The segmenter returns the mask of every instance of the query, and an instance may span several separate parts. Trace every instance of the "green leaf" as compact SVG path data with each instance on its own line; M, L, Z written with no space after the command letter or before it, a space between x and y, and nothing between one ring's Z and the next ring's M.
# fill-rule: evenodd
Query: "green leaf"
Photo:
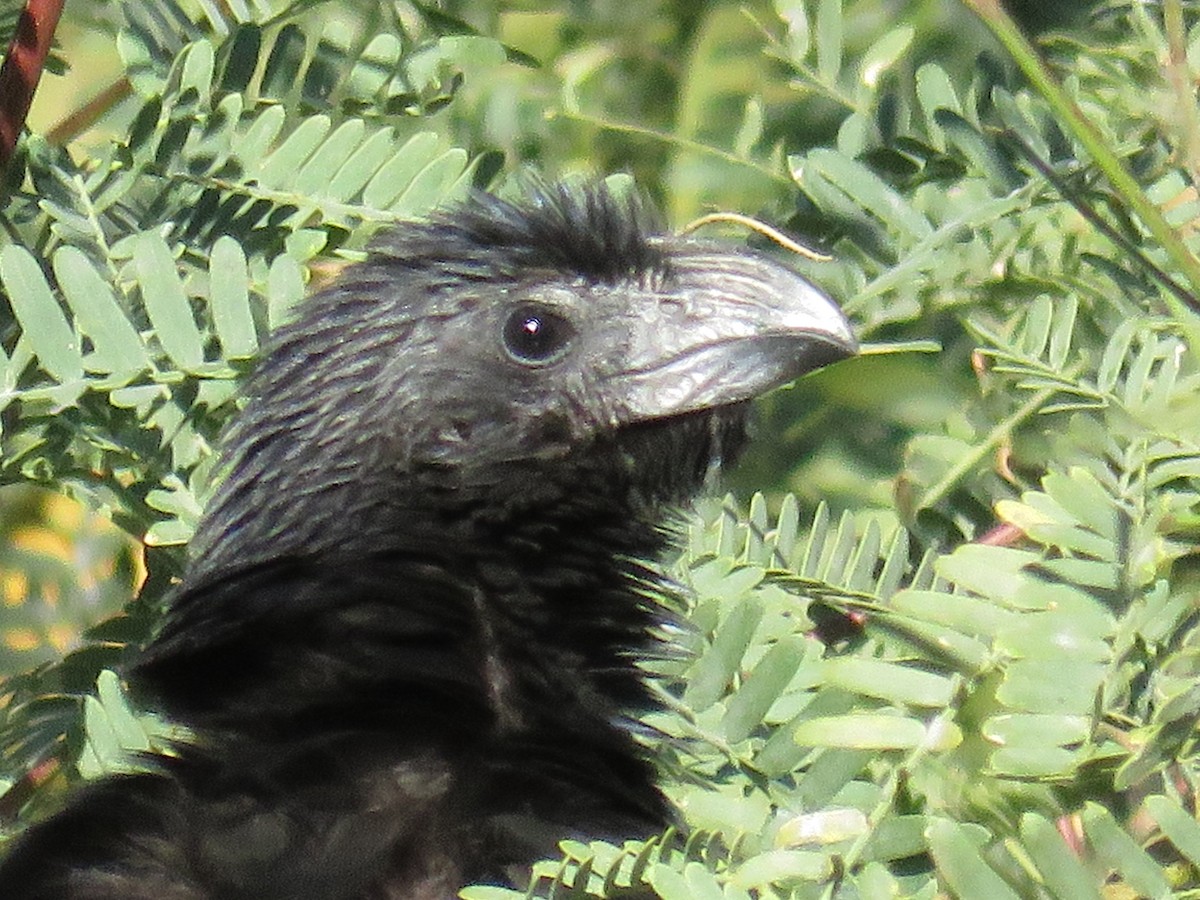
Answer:
M1146 335L1138 351L1134 354L1133 359L1127 370L1124 388L1121 393L1123 401L1127 406L1136 408L1148 391L1151 374L1158 357L1157 350L1157 343L1152 336Z
M870 824L862 810L852 808L828 808L815 812L802 814L785 818L780 824L774 840L776 847L821 846L835 844L865 836L870 832Z
M881 615L869 621L871 627L889 632L940 665L949 665L956 671L966 674L977 674L988 662L990 655L989 649L983 642L971 638L955 630L943 627L933 622L900 615ZM941 595L944 601L946 595Z
M772 0L776 13L786 25L786 41L789 59L798 64L803 62L809 51L811 44L811 34L806 7L807 0Z
M698 712L707 709L723 695L739 666L763 613L762 602L755 596L749 595L736 605L716 632L712 643L693 667L683 698L685 702Z
M467 166L468 158L466 152L455 148L435 158L414 175L411 181L389 207L396 216L411 217L427 214L432 208L448 200L447 191L458 180Z
M934 62L926 62L916 71L915 82L916 93L936 146L940 149L944 149L944 137L940 127L936 123L935 115L938 110L945 109L961 114L962 108L959 99L949 76L943 68Z
M983 723L982 734L988 739L1000 745L1021 744L1035 744L1060 746L1081 742L1088 738L1091 730L1091 720L1084 716L1033 714L1006 714L991 717Z
M82 357L78 339L52 292L35 258L22 247L10 244L0 249L0 276L17 320L29 345L43 369L60 383L78 382L83 376Z
M119 679L115 672L106 669L100 673L97 682L97 697L106 714L108 722L124 750L147 751L151 748L149 737L130 708Z
M1076 660L1106 663L1111 659L1112 649L1108 642L1111 636L1109 629L1097 630L1089 627L1090 623L1085 616L1049 612L1028 614L1013 628L997 636L995 648L1016 658L1053 660L1067 655Z
M414 178L436 156L439 144L437 136L431 132L419 132L408 139L374 174L362 191L362 202L369 207L387 209L397 200Z
M389 33L381 33L372 38L356 63L347 81L347 89L352 95L365 98L372 97L384 89L397 69L403 48L402 44L397 36Z
M137 771L131 753L148 751L152 748L149 736L129 707L116 675L107 669L100 673L97 683L97 694L84 697L84 725L86 736L85 749L78 762L81 773L88 778L95 778L110 774Z
M857 873L851 877L851 882L854 886L861 900L892 900L903 895L899 882L894 878L885 866L877 862L870 862Z
M1030 306L1023 324L1021 349L1024 354L1031 358L1040 358L1044 353L1049 339L1053 315L1053 305L1049 297L1042 295L1035 299Z
M897 716L864 714L814 718L800 723L794 728L793 737L798 744L805 746L863 750L889 750L912 749L925 746L935 749L948 749L957 744L961 737L953 724L943 729L932 729L917 720Z
M963 900L973 900L977 898L991 900L1020 900L1019 896L984 860L979 847L962 825L946 819L934 819L927 829L928 842L939 872L954 893Z
M195 90L201 103L208 103L214 72L214 53L213 46L207 39L191 43L185 50L180 59L179 84L179 91L183 92L190 88Z
M926 218L866 166L837 152L817 148L808 154L806 164L846 194L856 204L866 210L908 242L924 239L932 233L932 227Z
M874 860L889 861L904 859L926 853L928 849L925 835L929 820L927 816L914 814L897 814L882 819L871 835L867 849L867 855Z
M1157 823L1168 840L1195 865L1200 865L1200 826L1189 810L1184 810L1176 800L1160 795L1151 795L1144 802L1145 808Z
M807 881L826 881L834 871L832 861L824 854L810 851L788 850L773 850L750 858L732 873L731 884L746 889L766 887L777 882L784 882L795 879Z
M255 356L259 346L249 299L247 263L242 249L235 239L225 236L217 240L211 251L209 269L210 301L215 329L226 359L243 359Z
M699 787L679 792L675 798L676 802L691 828L703 831L730 833L759 833L766 825L771 813L770 801L763 794L755 792L747 794L739 788L718 785L716 790Z
M807 578L815 578L816 576L827 538L830 521L829 506L822 500L818 505L811 524L802 560L797 569L798 574Z
M943 625L968 635L989 636L1015 628L1020 620L1020 614L987 601L964 594L948 595L938 591L922 591L906 589L896 593L890 604L891 608L930 623Z
M527 896L526 892L491 886L471 886L460 891L458 896L464 900L524 900Z
M1082 660L1067 659L1060 657L1040 660L1017 660L1008 666L996 694L998 700L1015 711L1074 716L1088 714L1094 707L1097 693L1106 673L1106 665Z
M358 146L335 173L322 192L331 197L348 200L358 194L395 151L395 136L391 128L384 128L376 131Z
M265 186L282 187L290 184L303 164L324 140L330 129L332 124L328 117L321 115L305 118L276 150L264 158L258 169L258 177Z
M289 189L298 194L310 194L331 195L330 187L336 178L336 174L363 140L366 124L360 119L350 119L339 125L317 148L288 183Z
M1113 497L1100 483L1094 474L1085 468L1072 465L1065 474L1057 472L1048 473L1043 480L1043 488L1058 504L1078 522L1096 532L1106 539L1114 542L1118 539L1117 506Z
M842 0L818 0L816 20L815 25L817 53L817 67L820 77L827 83L835 82L842 68L843 33Z
M878 564L882 538L878 521L872 518L868 522L862 537L858 540L843 583L851 590L869 592L874 585L876 571Z
M655 865L651 870L650 881L655 891L662 900L731 900L716 877L706 870L704 866L696 862L687 863L682 874L662 864Z
M1023 847L1035 862L1045 884L1058 900L1100 900L1101 895L1092 877L1073 850L1069 848L1053 824L1036 814L1027 812L1021 816L1020 831Z
M837 532L832 541L831 545L827 547L828 553L819 574L820 580L833 584L847 584L849 580L846 576L846 568L857 545L857 528L848 511L842 515Z
M907 568L910 546L908 533L902 529L897 529L893 536L891 543L885 555L882 567L875 586L874 593L880 600L887 601L893 598L899 589Z
M779 642L766 653L730 700L722 724L722 729L729 741L735 743L746 739L762 722L771 706L787 687L804 657L804 647L800 638L788 637Z
M1143 324L1136 318L1129 318L1120 323L1109 338L1105 346L1097 371L1096 379L1099 389L1106 392L1113 391L1115 387L1135 336Z
M1085 833L1098 859L1118 873L1136 891L1155 900L1172 896L1171 888L1158 865L1118 824L1105 808L1094 802L1087 802L1082 812L1082 819Z
M985 176L992 192L999 195L1008 194L1020 185L1024 179L1012 166L996 145L959 114L949 109L939 109L934 112L934 119L949 143L955 147L961 154Z
M1022 570L1028 565L1038 561L1038 555L1028 551L1011 548L965 543L948 556L940 557L935 564L938 574L960 586L988 598L1003 600L1013 597L1020 588L1026 576Z
M878 85L883 73L901 59L911 46L916 31L909 25L901 25L882 36L864 53L859 66L859 77L862 83L869 88L874 88Z
M164 240L157 233L147 232L137 236L133 248L133 259L138 275L138 282L147 314L164 351L180 369L186 371L198 369L204 362L203 342L177 271L175 261Z
M759 565L765 565L769 563L769 552L767 548L765 539L769 526L766 501L762 493L757 493L751 498L750 513L747 521L746 536L746 544L743 556L747 562Z
M887 661L862 657L848 656L826 660L824 682L852 692L885 700L901 706L944 707L950 703L955 689L954 681L943 676Z
M1048 361L1053 368L1060 371L1064 368L1069 354L1076 320L1078 313L1078 301L1074 294L1058 299L1054 306L1054 318L1048 357Z
M878 755L872 750L846 750L833 748L820 751L813 762L807 764L804 776L791 800L799 809L823 809L844 791L848 791L857 783L856 778L862 774L865 768ZM791 740L790 730L781 730L779 736L788 740L794 750L801 750L804 755L811 755L811 750L801 747ZM763 771L770 772L775 771L764 766ZM762 762L765 753L755 762ZM787 774L785 770L775 774Z
M88 359L89 368L105 373L120 372L134 372L148 368L150 363L145 346L118 302L111 287L100 275L81 251L67 245L56 252L53 259L55 276L82 332L92 340L93 354Z
M267 105L255 118L239 141L239 153L243 159L256 161L265 159L270 147L274 144L286 121L287 114L283 105Z
M997 513L1004 520L1018 526L1024 532L1037 541L1048 546L1076 552L1104 560L1113 560L1116 547L1111 540L1075 525L1050 498L1031 491L1022 497L1023 503L1004 500L997 502ZM1106 530L1112 530L1111 524Z
M163 488L151 490L147 493L146 502L149 507L172 516L169 520L156 522L150 527L143 538L149 546L167 546L184 544L190 539L199 521L201 510L200 504L192 490L176 475L170 475L163 481Z
M1075 752L1061 747L1037 745L1016 745L998 748L990 757L988 770L989 774L1019 779L1042 779L1054 776L1062 777L1070 774L1078 766L1079 758Z
M291 256L284 254L276 258L272 264L268 276L268 312L270 328L274 330L291 319L296 306L305 294L302 268Z
M1050 158L1052 152L1040 129L1040 123L1036 121L1028 114L1027 109L1022 103L1029 96L1024 94L1019 98L1001 86L997 85L992 88L992 98L1002 122L1042 159Z

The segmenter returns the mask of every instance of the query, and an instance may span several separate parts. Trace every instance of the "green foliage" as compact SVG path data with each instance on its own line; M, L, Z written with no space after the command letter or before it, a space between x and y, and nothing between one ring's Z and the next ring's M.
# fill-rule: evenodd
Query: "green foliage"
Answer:
M213 445L260 344L314 278L359 254L375 230L490 182L500 160L547 171L628 169L659 197L676 225L716 204L783 222L834 257L792 262L840 298L874 351L767 399L758 443L738 475L753 500L699 503L672 574L687 588L686 626L665 634L683 652L645 663L665 711L646 716L646 734L685 827L646 842L563 844L563 859L540 864L528 892L472 887L468 897L1187 897L1200 891L1197 537L1200 533L1200 415L1194 227L1200 143L1190 70L1200 63L1200 22L1181 3L1108 5L1040 45L1060 84L1027 82L1039 69L981 1L1005 50L962 8L913 0L882 16L876 3L830 0L687 4L645 0L580 5L259 3L123 4L106 19L135 95L111 113L111 135L71 156L30 135L3 222L0 275L10 316L0 319L4 482L45 484L83 499L148 545L142 594L62 662L9 679L0 739L0 777L14 782L52 751L86 778L127 765L129 751L162 750L174 732L128 707L108 667L149 629L204 500ZM933 339L941 353L885 353L887 345ZM47 787L22 816L53 801Z

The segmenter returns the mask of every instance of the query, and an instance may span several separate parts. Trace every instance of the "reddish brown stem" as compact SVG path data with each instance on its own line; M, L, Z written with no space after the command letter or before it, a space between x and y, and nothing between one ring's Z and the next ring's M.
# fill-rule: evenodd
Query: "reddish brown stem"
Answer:
M0 171L6 169L12 158L39 80L65 0L28 0L18 19L17 27L0 71Z
M133 90L128 78L121 76L80 107L70 113L44 133L45 140L53 146L63 145L84 132L93 125L114 106L131 95Z

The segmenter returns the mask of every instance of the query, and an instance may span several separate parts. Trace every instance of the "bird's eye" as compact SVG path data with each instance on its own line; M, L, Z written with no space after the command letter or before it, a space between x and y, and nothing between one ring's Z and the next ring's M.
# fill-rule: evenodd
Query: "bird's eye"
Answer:
M570 323L558 313L540 304L523 304L515 309L506 320L503 331L503 338L506 350L513 359L524 364L543 365L556 361L564 355L575 333Z

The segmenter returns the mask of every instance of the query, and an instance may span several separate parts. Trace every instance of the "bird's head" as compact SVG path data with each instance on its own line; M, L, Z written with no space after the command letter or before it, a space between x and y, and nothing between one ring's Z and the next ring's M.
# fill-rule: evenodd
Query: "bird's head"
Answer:
M633 492L650 501L677 499L698 487L708 465L739 441L747 400L855 351L855 339L842 313L826 295L791 269L760 254L659 231L645 203L597 184L540 186L520 205L486 196L387 233L366 262L349 268L336 285L307 299L293 322L281 329L249 388L249 401L227 438L225 475L196 538L200 556L228 562L229 553L258 555L267 541L274 551L300 552L371 527L379 509L411 504L410 487L434 488L440 504L488 490L514 508L543 500L547 480L568 491L574 478L601 478L611 490Z

